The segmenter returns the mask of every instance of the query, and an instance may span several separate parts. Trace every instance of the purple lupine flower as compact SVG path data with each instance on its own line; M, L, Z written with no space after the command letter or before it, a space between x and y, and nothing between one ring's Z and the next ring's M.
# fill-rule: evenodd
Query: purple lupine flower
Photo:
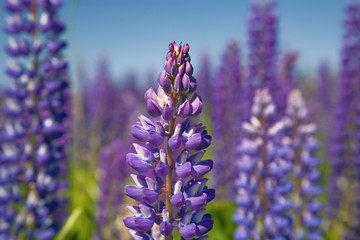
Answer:
M5 135L17 148L8 147L5 143L1 146L6 156L14 155L18 150L18 157L21 161L18 165L18 172L27 196L24 197L24 205L18 207L19 210L10 234L17 238L19 231L23 229L25 234L28 238L45 239L51 239L60 228L65 217L64 207L66 202L62 194L67 185L63 178L66 171L66 159L65 147L67 140L66 131L68 123L68 114L70 106L68 84L66 69L67 64L60 52L67 44L59 38L64 28L64 23L59 19L57 11L61 4L62 0L31 0L23 1L9 0L5 3L5 8L13 13L8 18L5 29L9 34L14 34L5 50L12 56L32 56L30 64L23 64L11 60L6 72L13 80L13 88L6 90L10 100L4 110L5 114L17 119L10 120ZM22 128L23 140L16 140L14 136L19 135ZM15 129L10 132L12 126Z
M315 155L320 145L314 136L316 129L316 125L311 123L306 123L308 112L304 100L300 91L296 89L291 91L288 98L287 113L285 119L287 132L293 153L293 164L292 173L294 181L293 214L294 228L293 239L308 239L317 240L322 239L322 235L320 231L321 220L320 213L322 206L318 199L319 194L323 191L319 184L321 174L319 168L321 161Z
M238 175L235 184L237 189L235 200L238 206L234 216L233 220L238 226L234 234L234 239L238 240L255 239L289 239L291 236L292 223L288 211L293 204L287 195L292 192L292 183L289 181L288 176L291 170L291 164L292 152L289 144L283 136L282 131L284 127L284 122L278 121L272 125L271 120L275 112L275 106L267 89L260 89L256 91L252 108L253 115L249 122L244 123L243 128L247 135L243 140L239 146L240 157L237 162Z
M202 107L201 98L195 93L196 87L196 79L192 76L193 70L190 60L188 44L177 46L175 42L169 44L169 52L167 53L163 71L159 74L158 79L159 86L156 93L151 87L145 94L148 112L152 119L139 115L139 120L131 129L132 135L142 143L134 145L136 152L127 154L127 163L140 174L131 175L136 185L125 185L125 194L140 203L138 206L128 206L128 208L135 216L124 218L124 223L129 229L133 239L155 239L147 233L157 224L161 235L167 239L172 239L172 230L177 227L183 239L203 239L206 233L212 229L213 223L211 215L205 213L206 204L215 197L215 191L206 186L208 179L203 176L212 170L213 160L201 160L206 148L211 144L211 138L203 125L193 123L190 118L200 114ZM159 233L155 230L154 235Z
M274 10L275 4L271 1L252 1L251 6L251 13L248 19L248 38L249 52L248 63L249 61L247 78L248 84L247 98L248 100L248 108L251 109L251 99L253 99L254 90L260 87L269 89L270 92L274 99L275 105L277 106L282 103L283 96L277 74L277 15ZM252 113L248 110L248 118ZM283 113L278 111L278 113L284 114Z
M11 58L8 62L8 66L5 71L7 75L11 80L11 86L5 90L5 105L2 110L6 119L1 134L1 149L0 153L1 175L1 201L0 206L1 210L0 219L1 225L0 238L6 239L15 238L19 229L22 225L21 216L17 216L14 205L22 199L19 179L23 172L21 168L23 161L29 156L31 149L26 136L29 129L27 129L29 122L27 117L28 105L32 105L29 101L29 86L31 86L31 80L34 76L33 71L25 66L29 53L33 51L33 46L29 43L32 39L23 33L28 31L26 26L31 25L30 21L25 17L32 14L29 1L13 1L7 0L4 5L5 9L10 13L6 18L6 22L5 31L10 35L8 45L4 48Z
M359 191L360 154L359 133L360 98L359 94L360 88L360 30L358 27L360 23L360 3L354 2L347 6L346 12L346 16L344 20L345 32L343 36L342 55L341 65L339 77L339 97L334 110L334 119L331 134L331 140L329 148L330 163L332 167L332 171L329 184L330 199L330 203L328 207L329 213L331 219L340 219L344 226L344 234L341 238L348 239L357 239L360 234L360 211L359 204L360 200L358 194L351 194ZM341 212L345 212L349 213L350 218L344 219L341 216Z
M234 187L232 183L235 176L234 165L237 157L236 148L240 141L239 132L241 132L241 124L245 119L243 114L245 105L243 101L243 96L244 92L242 88L239 49L238 45L235 41L229 44L223 57L222 63L216 77L213 87L213 124L214 136L216 143L214 147L216 161L214 167L214 182L215 186L222 197L231 197L234 192Z
M99 197L96 222L97 224L97 230L96 239L107 239L112 237L116 237L118 233L112 228L115 224L115 218L121 213L120 209L123 199L123 190L124 182L128 174L128 169L126 165L126 152L129 148L126 143L119 140L116 140L108 146L104 147L100 154L99 167L100 172L99 187Z
M34 94L35 109L33 119L38 118L39 124L37 128L36 146L35 150L33 166L36 177L35 182L29 184L36 184L36 189L30 189L27 202L34 198L36 199L27 210L34 213L34 237L41 239L51 239L61 228L62 224L66 217L66 213L65 208L67 201L64 197L64 192L68 186L65 177L67 169L66 152L66 145L68 141L67 128L68 130L70 109L69 84L67 72L67 62L64 57L63 50L66 46L66 42L61 39L61 35L66 27L59 17L58 11L62 4L61 0L52 1L48 0L42 0L38 2L41 11L39 25L39 34L43 34L43 54L41 59L39 59L40 67L38 72L40 81L39 85L40 91Z

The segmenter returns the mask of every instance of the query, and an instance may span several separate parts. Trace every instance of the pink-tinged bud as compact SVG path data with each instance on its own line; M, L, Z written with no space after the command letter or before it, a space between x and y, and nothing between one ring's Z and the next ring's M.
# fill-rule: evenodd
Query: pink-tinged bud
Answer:
M173 76L175 76L176 75L178 71L177 66L175 61L172 61L172 65L170 70L170 74Z
M168 47L169 47L169 51L173 52L174 50L174 43L170 43Z
M186 74L190 76L193 74L193 68L190 62L186 62Z
M186 44L188 43L184 44L183 48L183 52L185 55L188 54L189 50L190 49L188 44Z
M172 119L174 112L173 105L171 102L170 107L167 103L164 107L162 112L162 116L165 121L170 121Z
M182 76L185 72L185 65L183 64L181 64L178 70L178 74Z
M166 72L170 74L171 73L171 69L172 65L171 66L172 59L171 58L167 60L166 60L164 64L164 68Z
M178 74L177 74L174 81L174 88L175 92L179 93L182 88L181 76Z
M179 52L179 54L177 58L177 62L178 64L182 64L183 62L182 52Z
M185 93L187 93L189 91L190 87L190 79L188 75L186 74L184 74L182 80L182 87L181 91Z

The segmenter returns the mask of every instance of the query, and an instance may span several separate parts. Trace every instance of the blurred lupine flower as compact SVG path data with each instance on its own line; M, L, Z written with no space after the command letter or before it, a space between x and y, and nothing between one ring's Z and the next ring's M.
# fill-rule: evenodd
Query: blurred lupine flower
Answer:
M357 239L360 234L360 194L351 194L359 191L360 183L359 179L360 167L359 121L360 111L360 94L360 31L359 27L360 21L360 3L354 2L347 6L346 13L346 17L344 21L345 31L343 36L342 57L339 80L339 97L335 107L334 120L331 133L331 141L329 149L330 162L332 166L332 171L329 184L330 200L330 204L328 208L330 219L339 219L345 229L342 237L345 239ZM345 211L349 216L340 215Z
M194 124L189 118L199 115L202 109L202 103L200 97L195 93L196 87L196 79L192 76L193 70L190 60L188 44L177 46L175 42L170 44L163 70L158 77L159 86L156 94L151 87L145 94L148 113L154 118L152 120L142 115L138 116L139 122L132 126L132 133L142 144L134 144L136 152L127 154L127 163L140 174L132 174L131 176L136 185L125 186L125 194L139 202L139 206L128 206L128 208L135 216L124 218L125 225L129 228L133 239L155 239L148 234L155 224L159 225L159 231L167 240L172 238L173 229L178 229L183 239L206 239L205 234L211 230L213 225L210 214L205 214L205 206L215 197L215 191L205 186L208 179L203 177L213 168L213 160L201 160L206 148L211 144L211 138L202 124Z
M247 79L248 83L247 97L248 101L248 109L251 109L251 102L255 89L260 88L267 88L273 97L274 102L277 107L283 103L284 96L279 81L277 67L278 54L277 53L277 15L274 9L276 4L272 1L255 1L257 0L251 2L251 13L248 19L248 38L249 52L248 63L249 61L248 70L248 75ZM278 109L278 115L284 114L284 109ZM248 110L247 115L248 119L252 113Z
M119 235L114 227L115 225L116 217L120 215L120 210L123 199L123 190L124 182L128 174L128 168L126 164L126 152L130 149L127 144L119 140L115 140L113 143L103 148L100 154L99 167L100 174L99 185L99 195L96 224L97 222L97 228L96 239L104 239L115 238Z
M216 160L214 164L214 184L218 191L221 197L233 197L234 191L233 180L235 176L235 160L238 156L236 149L240 141L241 123L246 119L243 113L246 106L243 98L244 92L242 84L240 64L240 56L238 44L235 42L231 42L228 46L222 60L222 64L219 69L213 87L213 126L214 136L216 143L214 146L215 156Z
M282 58L280 61L280 70L279 75L280 81L280 85L282 93L279 97L282 101L278 101L277 109L277 113L278 112L285 114L286 110L286 104L288 96L291 91L295 86L296 85L295 72L296 62L298 58L298 52L296 51L290 50L283 53Z
M202 97L202 102L206 104L204 105L208 107L206 108L210 108L211 104L212 92L213 76L212 78L211 63L209 53L205 52L204 52L201 58L201 61L198 75L197 80L202 83L197 89L198 94Z
M14 38L10 38L9 44L5 49L11 56L24 56L28 55L32 57L30 66L25 67L14 60L10 61L9 67L6 71L13 79L13 88L6 90L10 100L4 112L13 118L9 120L9 124L5 133L10 145L17 146L15 148L2 144L5 155L18 155L11 161L15 162L21 160L17 165L19 176L13 179L20 180L28 195L23 199L24 204L18 207L19 211L12 228L4 229L3 234L12 235L17 238L18 232L23 229L26 237L40 239L51 239L60 228L65 215L64 207L66 202L61 196L66 184L62 177L66 171L65 152L67 122L68 113L70 105L69 100L68 83L66 69L67 64L61 53L61 49L67 45L60 39L60 35L64 28L64 24L58 18L57 10L61 4L60 0L51 1L47 0L25 0L21 1L13 0L7 0L4 7L13 14L8 17L6 31L11 34L17 34ZM37 17L40 10L39 5L42 9L40 19L37 24ZM23 139L18 141L14 135L20 136L21 131ZM12 206L11 195L8 204ZM12 221L15 217L6 217ZM19 35L22 32L32 33ZM15 171L11 170L9 176ZM20 189L16 193L20 195Z
M4 50L12 57L8 61L8 66L5 71L7 75L11 80L10 87L5 90L5 103L2 111L6 119L5 119L1 134L0 168L1 178L1 184L0 188L1 196L0 207L1 211L0 218L0 239L7 239L16 238L17 233L22 224L22 216L17 217L14 204L21 201L20 181L19 181L22 171L21 167L28 156L31 148L26 137L28 130L29 121L28 116L28 108L32 106L29 100L29 93L28 89L34 76L34 73L31 68L27 69L21 60L27 61L26 56L33 51L33 46L30 46L28 37L22 32L27 32L26 26L32 25L25 16L31 14L30 1L13 1L7 0L4 5L5 9L10 13L6 19L5 31L10 35L8 44Z
M266 89L260 89L256 91L252 108L253 115L249 122L245 122L243 126L247 136L239 146L240 157L237 162L238 176L235 182L237 190L235 200L238 206L235 214L233 220L238 226L234 234L234 239L238 240L255 239L290 239L292 232L292 222L287 210L292 208L292 202L287 196L292 190L292 184L288 178L292 165L291 166L292 153L290 144L283 136L282 131L285 124L281 121L277 122L271 126L271 118L274 117L275 107L268 90Z
M322 234L320 231L321 220L320 213L322 206L318 199L319 194L323 191L319 184L321 174L319 168L321 161L314 155L319 148L319 144L314 135L317 128L315 124L311 123L307 123L308 112L304 100L300 91L295 89L289 93L287 108L287 113L284 119L287 135L289 139L294 156L293 161L292 175L294 180L293 209L294 226L293 239L305 239L318 240L322 239Z
M322 62L318 70L319 82L318 93L320 97L321 107L322 105L322 110L327 111L329 110L331 106L330 95L330 88L331 84L330 79L330 72L328 64L326 62Z
M91 86L88 97L86 103L88 107L88 114L87 118L90 122L90 126L96 137L90 136L92 138L98 139L102 143L104 142L108 129L111 124L112 118L112 114L115 108L111 108L107 107L115 103L115 87L112 81L108 67L108 64L105 57L101 57L98 61L95 78L93 83L88 86Z

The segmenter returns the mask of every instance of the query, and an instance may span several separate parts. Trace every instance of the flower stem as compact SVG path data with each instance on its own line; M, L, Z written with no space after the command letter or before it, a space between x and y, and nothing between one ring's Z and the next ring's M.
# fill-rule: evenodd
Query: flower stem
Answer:
M260 213L260 217L259 217L261 225L261 238L262 240L266 240L267 238L265 228L265 215L267 207L266 185L267 171L268 166L267 161L267 142L266 137L267 121L266 117L261 117L260 121L261 125L261 129L263 130L264 136L260 151L260 158L262 159L263 163L263 167L262 174L259 176L260 180L259 186L260 208L261 208Z
M173 167L174 169L173 163L173 159L172 150L169 145L168 143L167 146L167 163L169 168L169 172L166 177L166 209L168 210L170 218L170 223L174 222L173 221L173 208L170 200L172 195L173 189L172 179ZM169 128L168 141L173 134L175 129L175 124L176 116L175 114L171 120L170 119ZM174 108L174 110L177 104L177 100L173 97ZM172 235L166 236L166 240L170 240L172 239Z

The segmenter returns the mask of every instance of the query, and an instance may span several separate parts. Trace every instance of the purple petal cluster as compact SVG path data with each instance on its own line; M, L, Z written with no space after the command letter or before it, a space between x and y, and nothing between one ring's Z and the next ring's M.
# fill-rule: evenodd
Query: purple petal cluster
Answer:
M3 135L15 148L2 144L1 148L6 155L16 155L12 162L17 162L18 171L14 178L26 189L27 194L24 198L24 204L18 207L19 211L12 229L6 230L16 237L20 230L24 229L25 234L31 238L42 239L51 239L60 228L65 217L64 209L66 201L63 197L63 192L67 185L64 179L66 171L66 158L65 147L68 139L66 133L70 108L67 72L67 63L64 59L62 50L67 44L60 38L65 26L58 16L58 8L63 4L61 0L52 1L48 0L7 0L4 6L11 14L7 18L6 32L13 35L9 40L9 44L5 48L8 54L14 57L20 56L31 63L27 66L19 61L11 59L6 72L12 79L12 88L6 90L9 100L7 105L4 109L5 114L11 116ZM21 200L20 196L16 199L8 204ZM25 58L25 56L30 56L31 60ZM20 189L16 193L20 195ZM9 170L9 175L13 174Z
M292 206L292 202L288 196L292 191L292 184L289 178L292 166L292 153L290 144L283 136L284 123L280 121L273 124L271 119L275 112L275 107L271 97L267 89L260 89L256 91L252 111L253 115L249 122L245 122L243 126L246 136L239 146L238 150L240 154L237 164L238 175L235 182L236 188L236 195L235 200L238 207L232 220L237 224L237 228L234 234L234 239L238 240L253 239L288 239L291 237L292 223L291 217L288 212Z
M339 96L334 109L334 120L332 124L331 139L329 150L330 161L332 168L329 185L330 199L329 213L332 219L340 219L346 230L343 239L355 239L359 237L360 222L358 221L360 214L359 204L360 200L357 194L350 194L359 191L360 153L359 129L360 103L360 98L359 94L360 88L360 31L359 27L360 21L360 4L357 2L353 2L346 7L346 16L344 20L344 31L342 47L342 53L339 80ZM341 212L347 212L351 215L348 219L344 219L340 216Z
M238 156L236 149L240 141L241 123L245 120L244 111L246 106L244 103L244 92L242 84L239 48L237 42L231 42L228 46L222 60L222 64L219 69L213 85L212 97L213 103L213 125L214 137L216 144L214 145L215 157L217 159L214 164L214 184L218 191L218 195L225 197L233 196L234 191L233 180L235 176L235 160Z
M286 88L281 84L278 71L277 30L277 15L275 11L275 3L272 1L255 1L257 0L251 2L251 12L248 21L248 41L249 53L248 57L247 96L247 109L251 109L251 100L253 97L255 89L260 88L267 88L273 97L274 102L277 108L277 115L282 116L285 112L285 107L284 100L286 99L285 92ZM247 119L251 116L251 111L246 111Z
M29 55L35 51L33 47L30 43L31 41L26 34L32 31L29 26L33 25L30 1L5 1L4 6L8 13L4 30L10 35L8 43L5 47L5 50L11 58L8 61L8 65L5 72L10 80L10 87L5 90L5 103L2 111L5 118L4 124L1 133L1 148L0 152L1 176L1 197L0 206L1 210L0 218L1 226L0 237L4 239L14 238L19 230L22 226L22 217L17 217L15 204L22 200L19 177L22 173L23 169L21 169L24 160L29 156L31 149L27 137L29 123L28 112L29 105L31 106L29 99L30 95L28 90L32 79L36 74L32 68L27 68L24 63Z
M288 99L287 114L284 120L291 147L294 155L292 173L294 181L293 206L294 230L293 238L298 239L309 239L318 240L322 239L322 234L320 230L321 220L320 213L322 206L318 198L322 191L319 182L321 175L319 168L321 161L316 156L316 152L319 148L319 144L314 135L316 130L316 125L311 123L306 123L308 112L304 100L300 91L296 89L290 92Z
M135 153L130 153L126 156L128 164L139 173L131 175L135 185L125 185L125 194L140 203L138 206L128 206L128 208L135 216L124 218L125 226L129 228L133 239L153 239L158 232L166 239L172 239L172 233L174 229L178 229L183 239L206 239L205 234L211 230L213 225L211 215L205 213L206 204L215 197L215 191L206 186L208 179L203 177L213 169L213 160L201 160L206 148L211 144L211 138L202 124L193 123L190 118L199 115L202 109L201 98L195 93L196 87L196 79L192 76L193 68L190 62L189 44L178 45L174 42L169 44L169 48L163 70L158 77L159 86L156 92L151 88L145 92L145 98L147 105L147 110L151 118L140 115L137 123L132 126L131 131L133 135L141 144L134 143ZM157 231L149 232L156 225Z

